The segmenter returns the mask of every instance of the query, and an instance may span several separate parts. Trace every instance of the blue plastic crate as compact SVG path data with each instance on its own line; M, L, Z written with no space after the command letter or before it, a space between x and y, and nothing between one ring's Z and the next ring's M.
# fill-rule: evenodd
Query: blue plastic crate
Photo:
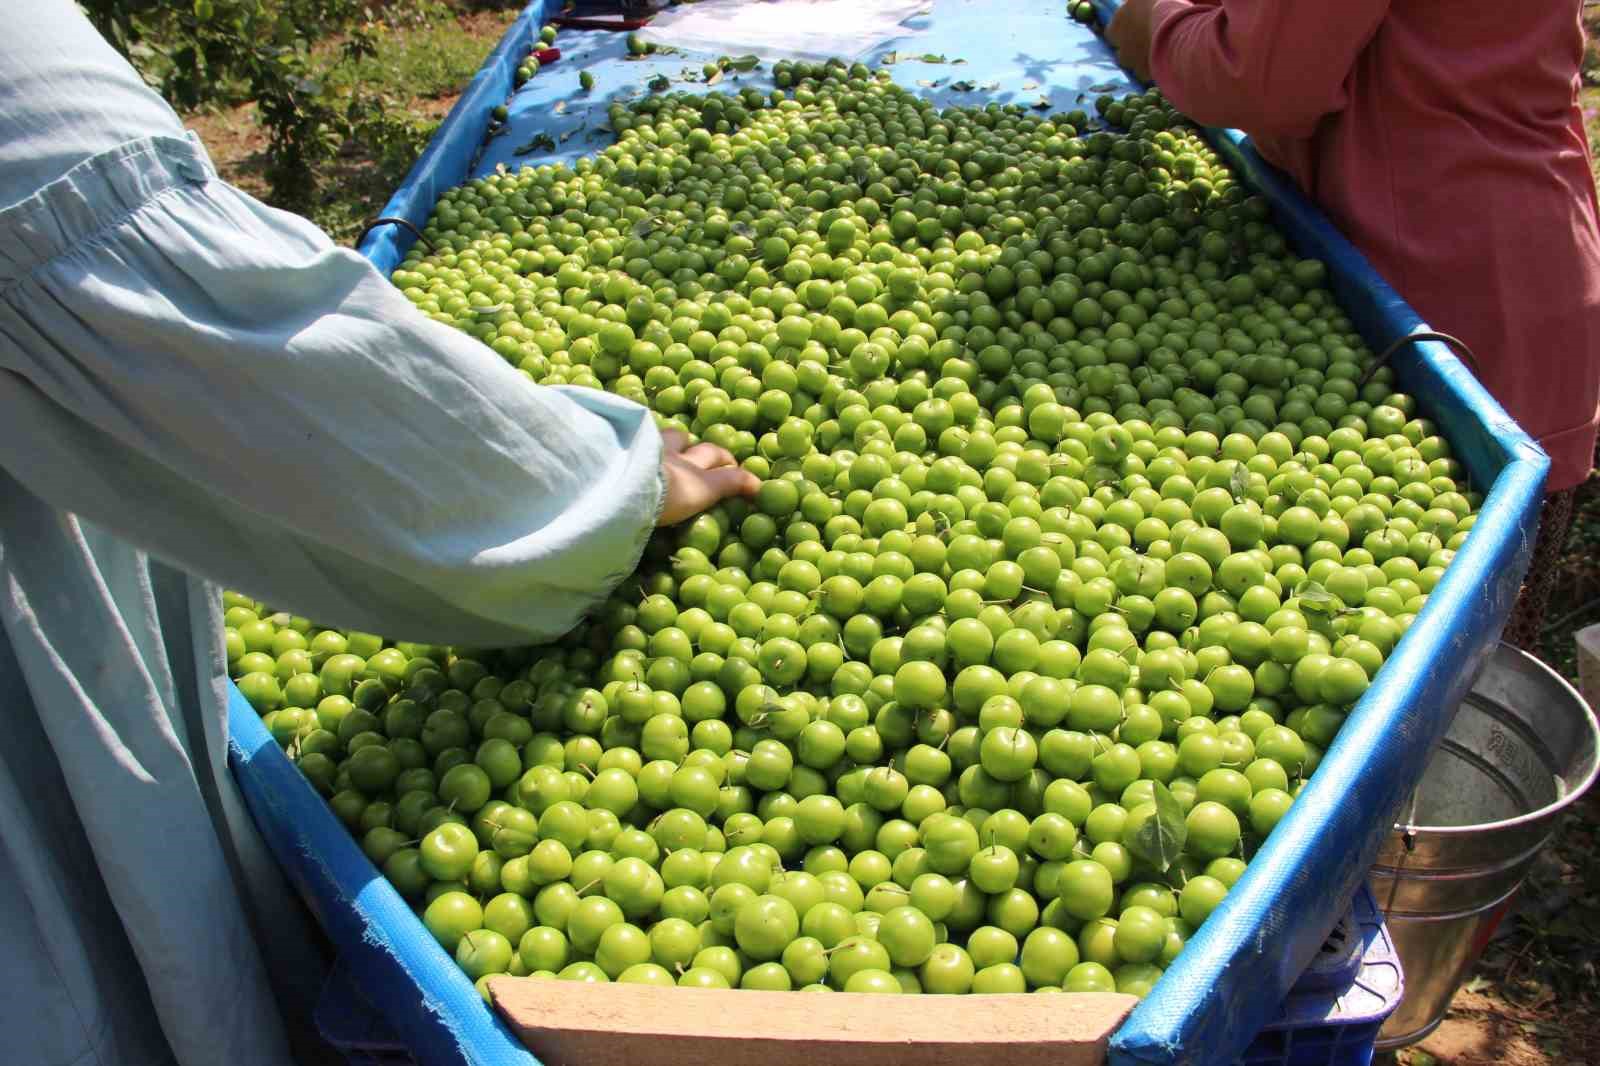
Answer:
M1400 347L1391 362L1401 382L1437 423L1486 499L1473 534L1326 754L1319 770L1220 907L1110 1041L1110 1066L1226 1066L1236 1063L1322 948L1342 904L1353 896L1402 802L1509 613L1531 553L1547 459L1445 347L1427 340ZM235 693L229 760L253 815L278 859L399 1038L421 1062L530 1065L536 1061L498 1020L270 739L249 707ZM628 62L622 34L563 32L561 60L513 93L514 69L560 0L534 0L487 61L382 213L424 226L441 192L499 168L575 159L595 152L607 105L645 94L648 80L664 74L678 91L707 91L676 77L705 56L650 56ZM1056 111L1085 105L1100 93L1136 89L1099 38L1046 0L934 0L932 12L907 24L918 35L889 42L862 60L875 67L886 52L941 52L966 60L956 83L947 70L904 60L887 68L900 85L943 106L1048 101ZM1240 178L1270 202L1276 221L1299 252L1328 264L1330 288L1374 350L1427 327L1316 208L1259 157L1239 131L1212 130L1211 141ZM413 241L408 231L386 224L364 238L359 250L384 273L396 268ZM491 111L505 103L511 114L502 134L487 138ZM517 155L541 133L556 143L551 151ZM765 69L741 77L740 84L771 88ZM595 90L576 93L578 70L594 73ZM955 88L963 82L986 86L982 94ZM1095 0L1107 16L1117 0Z
M1295 984L1295 992L1339 989L1348 984L1361 968L1366 947L1354 905L1338 922L1311 963Z
M1401 1000L1403 981L1399 960L1374 899L1365 885L1281 1008L1279 1016L1258 1034L1237 1066L1365 1066L1371 1059L1380 1026ZM323 1037L354 1066L414 1066L416 1061L375 1008L362 996L351 973L342 962L334 967L326 982L314 1019Z
M1239 1066L1366 1066L1371 1060L1380 1027L1400 1002L1404 986L1400 959L1369 889L1364 884L1313 964L1293 988L1276 1017L1261 1030L1238 1061Z

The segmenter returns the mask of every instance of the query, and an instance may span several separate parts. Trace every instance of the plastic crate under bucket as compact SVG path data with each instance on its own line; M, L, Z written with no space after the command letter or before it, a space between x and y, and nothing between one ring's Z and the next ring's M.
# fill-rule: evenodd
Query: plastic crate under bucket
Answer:
M1536 658L1503 643L1495 649L1459 706L1440 745L1432 757L1395 832L1383 843L1369 880L1411 979L1407 995L1382 1031L1379 1047L1401 1047L1426 1037L1443 1018L1454 993L1510 907L1528 871L1557 828L1557 816L1587 791L1600 767L1600 731L1588 706L1572 687Z
M1368 889L1362 886L1348 910L1294 988L1275 1019L1264 1028L1238 1062L1239 1066L1365 1066L1370 1062L1380 1025L1400 1001L1403 985L1399 958L1383 925L1382 916ZM327 980L314 1017L322 1036L354 1066L415 1066L416 1061L357 987L353 977L342 963L335 966Z
M1238 1062L1242 1066L1366 1066L1371 1061L1380 1028L1401 1001L1405 986L1400 959L1376 902L1367 888L1363 886L1315 959L1295 985L1276 1017L1259 1032Z

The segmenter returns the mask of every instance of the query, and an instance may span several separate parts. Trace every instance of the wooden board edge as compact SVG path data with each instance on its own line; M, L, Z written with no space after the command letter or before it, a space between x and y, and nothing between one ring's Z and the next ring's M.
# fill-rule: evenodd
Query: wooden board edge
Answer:
M976 1057L1012 1066L1103 1066L1108 1038L1137 1002L1136 997L1111 993L1044 995L900 996L685 989L496 977L487 982L494 1004L511 1029L547 1066L861 1066L966 1066Z

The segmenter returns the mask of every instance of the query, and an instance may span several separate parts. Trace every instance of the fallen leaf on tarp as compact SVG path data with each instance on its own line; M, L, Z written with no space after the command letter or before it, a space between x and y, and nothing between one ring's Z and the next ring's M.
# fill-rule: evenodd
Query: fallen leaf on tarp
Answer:
M1041 110L1048 110L1052 105L1048 96L1041 96L1031 105L1034 109Z
M977 87L970 81L962 80L951 83L951 87L954 91L963 92L968 92L972 91Z
M736 71L747 72L755 69L760 65L761 59L757 56L748 54L733 58L729 63Z
M552 150L556 147L556 143L548 133L541 132L533 137L530 141L514 150L513 154L519 156L526 155L539 150Z
M897 63L899 58L897 51L891 51L883 56L879 61L881 65L893 65Z
M670 88L670 80L664 75L658 74L647 83L647 88L653 92L662 92Z
M717 85L722 79L724 75L724 71L719 68L710 76L705 79L707 86Z
M1101 84L1091 85L1086 88L1090 92L1101 93L1109 92L1120 87L1118 83L1107 82Z
M1001 87L1001 83L997 81L984 84L982 87L986 92L993 92L998 91Z
M555 102L552 108L552 113L560 115L565 112L567 105L566 100L560 100Z
M947 57L941 54L925 53L918 57L920 61L933 64L942 64L948 62Z
M1031 91L1038 88L1038 83L1030 80L1023 83L1022 88L1023 91Z

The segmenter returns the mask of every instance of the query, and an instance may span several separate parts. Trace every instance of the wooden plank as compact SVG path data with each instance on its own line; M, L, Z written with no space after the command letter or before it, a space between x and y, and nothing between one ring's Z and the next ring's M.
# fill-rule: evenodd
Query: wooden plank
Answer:
M548 1066L969 1066L974 1062L1002 1063L1006 1066L1103 1066L1109 1036L1137 1002L1136 997L1109 993L1044 995L896 996L857 994L675 989L641 985L603 985L497 976L488 983L494 1002L514 1033Z

